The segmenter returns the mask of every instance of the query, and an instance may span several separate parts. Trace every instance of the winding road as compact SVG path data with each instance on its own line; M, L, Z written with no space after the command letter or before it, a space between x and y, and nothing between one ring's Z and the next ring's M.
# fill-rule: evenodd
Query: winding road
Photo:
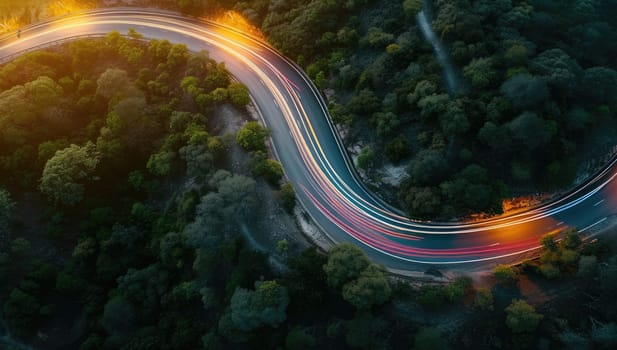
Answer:
M614 162L602 172L568 195L547 205L514 215L494 218L483 222L461 223L416 222L408 219L399 211L380 201L359 182L349 159L330 121L325 103L312 83L298 67L264 43L217 24L182 17L173 13L149 9L113 8L66 16L23 29L19 40L15 35L0 39L0 62L5 62L28 50L84 35L101 35L114 30L126 33L131 27L150 39L167 39L174 43L184 43L192 51L207 50L213 59L225 62L227 69L251 91L253 101L271 132L272 142L289 180L293 183L300 201L316 223L336 242L349 241L360 245L372 259L392 269L409 269L416 264L449 265L453 264L511 262L538 249L540 237L550 232L556 232L569 226L578 228L584 233L592 232L592 228L609 220L617 207L617 167Z

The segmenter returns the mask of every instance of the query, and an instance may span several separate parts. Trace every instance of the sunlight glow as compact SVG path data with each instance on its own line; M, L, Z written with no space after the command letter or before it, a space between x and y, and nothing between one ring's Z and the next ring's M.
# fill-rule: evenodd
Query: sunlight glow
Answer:
M2 0L0 3L0 34L13 32L24 26L41 20L45 18L64 15L78 12L89 9L95 8L97 4L96 1L90 0L38 0L26 1L12 0Z
M207 18L207 19L219 24L229 27L244 33L249 34L260 39L265 40L265 37L261 30L253 25L245 18L239 13L235 11L226 11L213 18Z
M58 16L66 14L78 12L96 7L96 3L92 1L68 0L56 0L48 4L47 10L47 16Z

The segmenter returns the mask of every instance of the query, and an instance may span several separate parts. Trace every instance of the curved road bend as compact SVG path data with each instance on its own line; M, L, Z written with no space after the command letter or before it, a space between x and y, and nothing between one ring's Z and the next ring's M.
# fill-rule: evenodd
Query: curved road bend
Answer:
M25 50L56 41L80 35L99 35L115 30L126 33L129 28L134 28L149 39L167 39L175 43L184 43L192 51L207 50L213 59L224 62L231 73L248 87L256 104L272 133L272 141L289 179L295 187L299 199L313 218L333 240L359 243L373 260L394 269L409 269L417 263L440 265L508 261L538 248L539 238L545 234L570 226L586 229L607 220L617 207L617 167L614 163L603 172L573 193L555 202L520 214L471 223L414 222L374 197L359 183L329 119L326 108L317 91L303 72L268 46L225 27L182 17L176 14L148 9L115 9L99 10L57 19L24 29L19 40L14 36L0 41L0 62Z

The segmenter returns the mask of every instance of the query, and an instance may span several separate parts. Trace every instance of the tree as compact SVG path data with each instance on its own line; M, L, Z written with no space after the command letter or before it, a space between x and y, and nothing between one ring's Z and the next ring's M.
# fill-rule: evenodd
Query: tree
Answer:
M357 94L353 96L347 104L348 110L353 113L359 115L371 115L379 110L381 104L380 101L373 91L368 89L364 89Z
M427 121L433 117L438 116L445 112L449 104L450 99L447 94L432 94L422 98L418 101L417 105L421 110L421 115L422 120Z
M308 312L317 308L324 304L327 294L329 293L326 274L324 272L323 267L327 262L328 258L323 254L319 253L315 247L311 247L296 255L291 255L288 259L290 271L285 277L284 282L288 287L291 301L290 308L294 309L294 313L301 312Z
M282 203L285 210L289 213L293 213L296 203L296 195L293 186L290 182L287 182L281 186L281 191L280 191Z
M577 61L573 59L561 49L551 49L541 53L535 58L530 63L531 70L535 73L545 78L549 85L557 89L568 93L573 91L577 84L583 72Z
M141 97L131 97L119 101L108 115L106 120L106 124L101 130L99 138L97 140L97 148L105 158L115 161L122 159L119 154L123 151L130 151L142 155L147 155L151 153L154 143L158 140L161 130L159 123L149 113L150 109L145 99Z
M541 238L540 242L545 249L553 252L557 251L558 247L554 239L554 235L546 235Z
M444 200L459 212L499 212L501 209L501 199L497 191L492 184L487 170L475 164L471 164L455 175L453 180L444 182L440 186Z
M578 263L580 256L578 252L574 250L565 248L567 249L562 249L560 256L560 262L566 266L570 265L574 265Z
M451 137L456 136L463 134L469 130L470 126L467 116L463 107L460 101L457 100L450 102L446 111L446 112L441 115L439 119L441 128L444 134Z
M370 264L370 262L364 252L355 245L348 243L343 243L337 245L329 251L327 264L323 267L327 276L328 284L332 287L337 289L354 280L358 279L362 273Z
M384 152L386 156L391 162L395 163L399 162L410 155L410 148L406 138L401 134L387 142L385 146Z
M218 171L211 176L209 187L217 189L202 197L196 209L195 221L187 226L184 231L187 237L187 242L194 247L212 247L218 245L223 239L230 228L236 228L239 223L239 219L248 220L254 216L258 205L258 199L255 190L256 183L253 179L239 175L232 175L225 171Z
M10 197L10 194L4 189L0 187L0 237L5 237L8 233L10 223L12 215L12 212L14 205Z
M407 102L411 105L415 105L422 99L427 96L435 94L438 90L436 85L432 81L426 80L420 80L416 85L412 93L408 94L407 98Z
M362 170L367 171L372 167L375 161L375 154L373 150L368 146L365 146L361 151L356 160L357 167Z
M610 68L602 67L593 67L585 70L581 81L580 90L581 94L585 97L585 102L591 105L598 104L602 104L613 105L617 103L617 71Z
M178 8L183 15L200 16L206 9L209 3L204 1L196 0L176 0Z
M47 141L39 144L38 149L38 161L42 164L46 163L57 151L64 149L70 146L70 143L65 139L57 139L59 140Z
M414 350L423 350L444 349L444 350L449 348L448 343L441 331L437 328L433 327L422 327L416 334L414 340Z
M205 179L212 170L214 166L214 158L205 145L201 144L190 144L183 147L179 151L181 158L185 160L187 172L188 176L201 180Z
M529 150L533 150L549 141L552 136L552 130L546 126L548 126L546 122L536 114L531 112L524 112L508 124L512 137L525 145Z
M392 112L378 112L373 114L372 122L375 126L378 135L382 137L387 137L397 130L400 124L400 121L397 115Z
M440 183L444 179L448 171L448 164L442 153L436 150L430 149L424 149L417 153L417 154L409 164L408 171L411 181L415 184L427 185Z
M162 151L151 155L147 163L147 167L150 172L154 175L159 176L165 176L169 175L172 169L173 161L176 156L175 152L171 151Z
M169 277L167 272L161 268L157 263L140 269L129 268L125 274L117 278L117 294L133 305L136 313L140 319L148 319L154 317L158 311L161 298L167 290Z
M75 205L82 200L84 193L84 186L83 181L88 179L95 170L99 160L100 156L95 146L91 141L82 146L72 145L66 149L58 151L46 164L40 182L40 190L55 204Z
M239 107L245 106L250 103L250 98L248 89L244 85L240 83L232 82L227 89L230 101L235 105Z
M231 299L231 318L236 327L243 331L250 331L263 325L276 327L286 319L286 310L289 300L286 288L280 285L275 281L265 281L263 282L257 282L255 291L237 288Z
M499 282L506 283L510 283L515 281L518 277L518 271L514 268L510 266L506 265L498 265L493 269L493 273L496 278L497 278Z
M383 268L375 264L370 264L360 275L357 279L350 282L344 285L342 291L343 298L358 309L369 309L373 306L382 304L390 298L391 290L386 273Z
M187 46L183 44L176 44L171 47L168 53L167 58L166 65L167 63L167 68L171 70L176 69L186 63L189 55Z
M462 300L467 292L471 286L471 278L464 276L460 277L456 277L455 281L446 286L444 291L445 295L449 302L457 302Z
M503 83L501 87L501 91L505 97L509 99L513 106L522 109L532 108L546 101L549 97L549 92L546 83L543 79L527 74L519 74L512 77Z
M507 314L506 321L506 325L515 333L531 332L535 330L543 317L541 314L536 313L535 308L522 300L513 300L511 304L505 309Z
M554 279L558 277L560 273L560 270L553 264L549 262L550 263L543 263L540 267L539 269L543 276L544 276L548 279Z
M505 62L510 66L520 66L524 65L527 61L529 50L524 45L518 44L514 44L505 52L504 57Z
M216 190L203 196L196 210L195 221L185 227L185 232L189 244L195 247L207 247L211 248L219 244L224 237L227 230L237 227L240 218L247 220L253 217L258 207L258 198L255 189L256 184L254 179L240 175L232 175L224 170L219 170L211 176L208 185Z
M422 1L423 0L405 0L403 3L403 9L406 15L409 16L414 16L419 12L421 11L423 6Z
M14 288L11 292L8 298L3 305L3 314L9 324L16 331L20 334L26 334L35 329L31 328L36 322L39 315L41 306L42 306L37 298L24 291L19 288Z
M377 27L369 27L368 30L366 39L371 47L376 48L382 48L393 41L394 37L392 34L384 32L381 28Z
M96 93L107 99L110 99L117 96L126 97L135 93L126 71L120 69L110 68L101 74L97 81L97 88Z
M42 76L23 85L17 85L8 90L0 92L0 140L8 145L19 145L31 142L40 142L52 137L55 133L70 129L70 120L63 115L59 110L63 89L52 79L46 76Z
M482 310L491 311L494 309L494 298L492 293L490 289L480 288L476 290L474 301L474 306Z
M169 232L163 236L160 240L159 245L159 257L161 262L166 265L171 266L182 267L186 246L186 238L184 234L175 232Z
M483 89L489 86L496 78L497 74L493 67L493 61L492 57L485 57L481 58L474 58L468 65L463 68L463 72L466 78L471 82L472 86L478 89Z
M578 248L581 244L582 240L580 235L576 229L570 229L565 232L564 236L563 241L564 246L569 249L574 249Z
M210 92L209 95L211 99L211 101L215 103L220 103L218 104L225 102L228 98L229 97L227 89L219 87Z
M412 217L429 219L434 217L440 212L442 201L438 189L437 190L430 187L410 187L410 188L402 192L407 212Z
M282 178L283 174L283 168L281 164L277 161L273 159L268 159L265 153L261 151L257 151L253 153L253 154L249 162L249 167L253 176L263 176L271 185L275 186L279 183Z
M239 145L248 151L266 151L265 142L269 134L269 131L258 123L253 121L248 121L250 122L245 123L242 128L238 132L236 138Z
M483 143L487 145L493 149L499 151L507 151L511 144L511 138L510 131L508 127L503 125L497 125L491 121L487 121L478 132L478 139Z

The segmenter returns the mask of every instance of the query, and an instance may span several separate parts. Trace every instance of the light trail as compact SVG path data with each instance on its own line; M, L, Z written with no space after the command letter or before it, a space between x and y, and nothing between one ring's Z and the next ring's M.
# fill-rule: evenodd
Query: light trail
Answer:
M11 38L0 38L0 60L37 46L79 35L102 35L112 30L125 32L132 27L138 28L146 38L167 39L174 43L184 43L193 50L207 49L215 60L226 62L228 70L251 90L251 98L265 123L273 130L272 139L275 150L285 169L286 174L297 190L299 200L318 225L337 241L355 241L366 247L372 258L392 268L405 268L407 263L442 264L494 261L538 250L540 237L549 232L548 227L585 227L584 232L604 221L614 208L600 204L613 193L617 193L616 176L616 158L607 168L585 184L563 197L546 205L513 215L497 217L483 221L450 223L412 221L371 194L359 181L343 146L329 118L327 109L316 88L301 70L265 43L214 23L197 21L166 12L137 9L106 9L62 18L34 25L23 30L21 39ZM599 217L605 217L601 222L591 223Z

